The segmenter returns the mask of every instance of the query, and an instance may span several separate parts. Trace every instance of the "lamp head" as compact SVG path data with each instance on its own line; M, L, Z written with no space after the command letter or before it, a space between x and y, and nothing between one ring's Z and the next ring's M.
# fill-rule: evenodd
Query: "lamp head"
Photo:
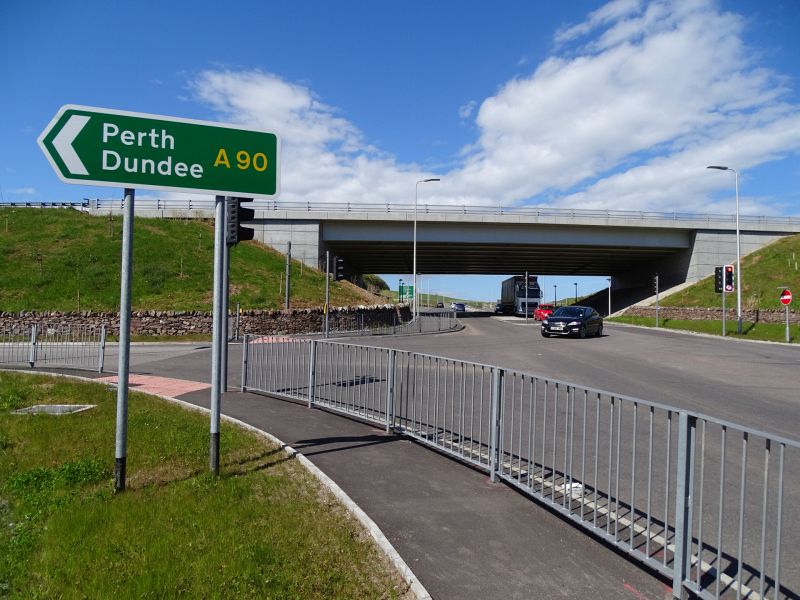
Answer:
M712 165L707 167L708 169L725 170L730 170L729 167L725 166L722 166Z

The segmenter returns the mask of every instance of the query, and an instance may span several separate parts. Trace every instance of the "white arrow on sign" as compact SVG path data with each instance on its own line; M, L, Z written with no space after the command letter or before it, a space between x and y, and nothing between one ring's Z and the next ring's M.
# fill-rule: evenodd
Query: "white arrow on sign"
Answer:
M52 142L53 146L60 156L68 170L74 175L89 175L88 171L76 152L72 145L75 139L80 133L90 119L90 116L80 115L72 115L67 122L55 137Z

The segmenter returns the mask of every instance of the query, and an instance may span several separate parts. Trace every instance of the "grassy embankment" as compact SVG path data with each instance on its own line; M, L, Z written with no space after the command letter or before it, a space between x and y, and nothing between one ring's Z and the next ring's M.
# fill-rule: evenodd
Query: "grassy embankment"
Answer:
M113 495L113 437L115 418L115 392L104 385L0 371L0 597L57 598L388 598L401 596L405 585L372 543L368 535L311 475L277 448L253 434L223 423L221 434L221 476L216 479L207 474L208 418L134 391L130 396L127 491ZM26 406L52 403L98 405L89 411L65 416L11 415L12 410Z
M787 286L796 296L800 291L800 235L794 235L782 239L742 258L742 309L776 310L783 311L783 306L779 301L780 290ZM714 277L711 276L681 291L662 299L661 306L678 307L721 308L721 295L714 292ZM781 323L743 322L743 337L749 339L785 341L785 325ZM661 319L662 327L721 335L721 320L705 321ZM655 327L655 318L622 316L610 320ZM800 326L792 324L790 328L790 338L792 342L800 341ZM736 336L736 321L729 319L726 327L728 336ZM736 307L736 293L727 295L726 302L729 309ZM798 306L798 300L794 300L790 308Z
M118 311L122 221L120 217L92 216L74 210L2 208L0 214L0 310ZM132 299L133 310L211 310L213 270L213 229L210 223L199 221L136 218L134 228ZM240 302L242 309L277 309L283 307L285 256L260 244L245 241L231 250L231 307ZM291 268L291 307L323 306L324 298L324 274L293 260ZM330 304L337 306L378 303L377 297L348 283L332 283Z

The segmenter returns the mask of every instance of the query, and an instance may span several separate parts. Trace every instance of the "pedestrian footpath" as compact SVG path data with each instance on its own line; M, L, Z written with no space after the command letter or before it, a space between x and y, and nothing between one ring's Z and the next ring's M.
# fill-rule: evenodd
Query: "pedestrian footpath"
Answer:
M379 527L433 598L468 600L550 598L666 599L672 596L666 583L559 517L503 484L492 484L486 475L401 437L386 432L371 425L307 406L257 394L229 392L222 399L223 413L270 433L305 456L343 489ZM206 389L179 394L179 399L200 406L209 407L209 393Z

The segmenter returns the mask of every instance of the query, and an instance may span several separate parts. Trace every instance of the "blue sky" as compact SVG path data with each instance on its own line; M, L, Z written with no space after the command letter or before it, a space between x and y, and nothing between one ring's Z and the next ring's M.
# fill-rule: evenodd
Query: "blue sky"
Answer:
M415 180L440 176L443 182L427 187L419 199L432 203L523 204L640 210L732 213L732 183L727 174L705 171L706 164L728 164L742 171L742 213L800 215L800 87L800 5L795 0L762 2L741 0L509 2L310 2L26 2L6 0L0 6L0 73L4 87L0 121L0 188L5 201L47 201L119 196L119 190L66 185L59 181L36 145L36 138L61 105L69 103L244 124L280 132L283 141L282 196L283 200L412 202ZM467 297L496 299L499 278L436 277L430 289ZM580 278L581 295L606 284L603 278ZM547 278L546 285L572 290L575 278Z

